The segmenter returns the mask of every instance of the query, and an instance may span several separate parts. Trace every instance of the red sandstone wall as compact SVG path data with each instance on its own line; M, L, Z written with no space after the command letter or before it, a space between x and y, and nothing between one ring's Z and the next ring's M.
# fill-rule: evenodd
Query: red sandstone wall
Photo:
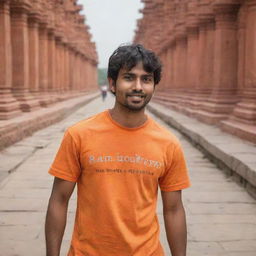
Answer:
M95 75L97 71L97 57L95 44L91 40L91 36L88 30L88 26L84 25L85 17L79 13L83 6L77 5L76 0L0 0L0 120L9 119L18 115L23 111L27 112L42 107L47 106L57 101L72 97L82 91L87 92L97 90L97 78Z
M161 84L157 89L155 100L185 113L207 123L219 125L223 129L243 138L256 143L256 0L250 0L172 0L143 0L145 6L142 12L144 17L139 20L134 41L141 43L157 52L160 56L164 67L163 78Z

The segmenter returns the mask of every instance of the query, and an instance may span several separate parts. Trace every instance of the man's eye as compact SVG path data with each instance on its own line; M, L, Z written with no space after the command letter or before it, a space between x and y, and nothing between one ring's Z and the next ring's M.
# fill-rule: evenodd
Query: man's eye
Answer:
M152 78L150 77L144 77L143 80L145 82L152 82Z
M131 81L132 79L132 77L130 76L124 76L124 79L128 81Z

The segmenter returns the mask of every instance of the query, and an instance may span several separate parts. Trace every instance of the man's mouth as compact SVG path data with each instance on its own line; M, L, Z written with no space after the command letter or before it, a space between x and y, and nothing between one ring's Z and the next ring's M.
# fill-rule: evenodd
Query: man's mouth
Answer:
M129 94L126 96L130 97L140 99L145 97L145 95L139 94Z
M142 100L145 96L144 95L134 94L129 94L128 96L132 102L136 103L137 101L138 103L142 101Z

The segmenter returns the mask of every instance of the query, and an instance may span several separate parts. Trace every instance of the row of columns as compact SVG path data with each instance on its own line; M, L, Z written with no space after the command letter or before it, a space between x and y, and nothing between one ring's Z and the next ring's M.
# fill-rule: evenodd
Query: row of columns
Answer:
M88 28L84 23L85 17L79 14L81 6L77 5L75 0L60 1L48 0L0 0L0 120L4 120L12 118L18 115L22 112L28 112L74 96L79 92L84 91L88 92L97 89L97 57L95 44L91 42Z
M144 0L143 18L139 21L134 41L143 44L157 52L160 56L164 67L163 78L156 95L155 99L189 115L197 118L207 123L219 125L223 129L250 141L256 142L256 0L250 0L173 0Z

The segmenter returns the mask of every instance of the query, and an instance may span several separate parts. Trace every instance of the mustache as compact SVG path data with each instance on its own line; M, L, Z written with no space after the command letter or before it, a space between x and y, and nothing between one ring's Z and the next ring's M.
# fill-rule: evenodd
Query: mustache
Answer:
M135 96L144 97L147 95L143 93L128 93L125 95L130 96Z

